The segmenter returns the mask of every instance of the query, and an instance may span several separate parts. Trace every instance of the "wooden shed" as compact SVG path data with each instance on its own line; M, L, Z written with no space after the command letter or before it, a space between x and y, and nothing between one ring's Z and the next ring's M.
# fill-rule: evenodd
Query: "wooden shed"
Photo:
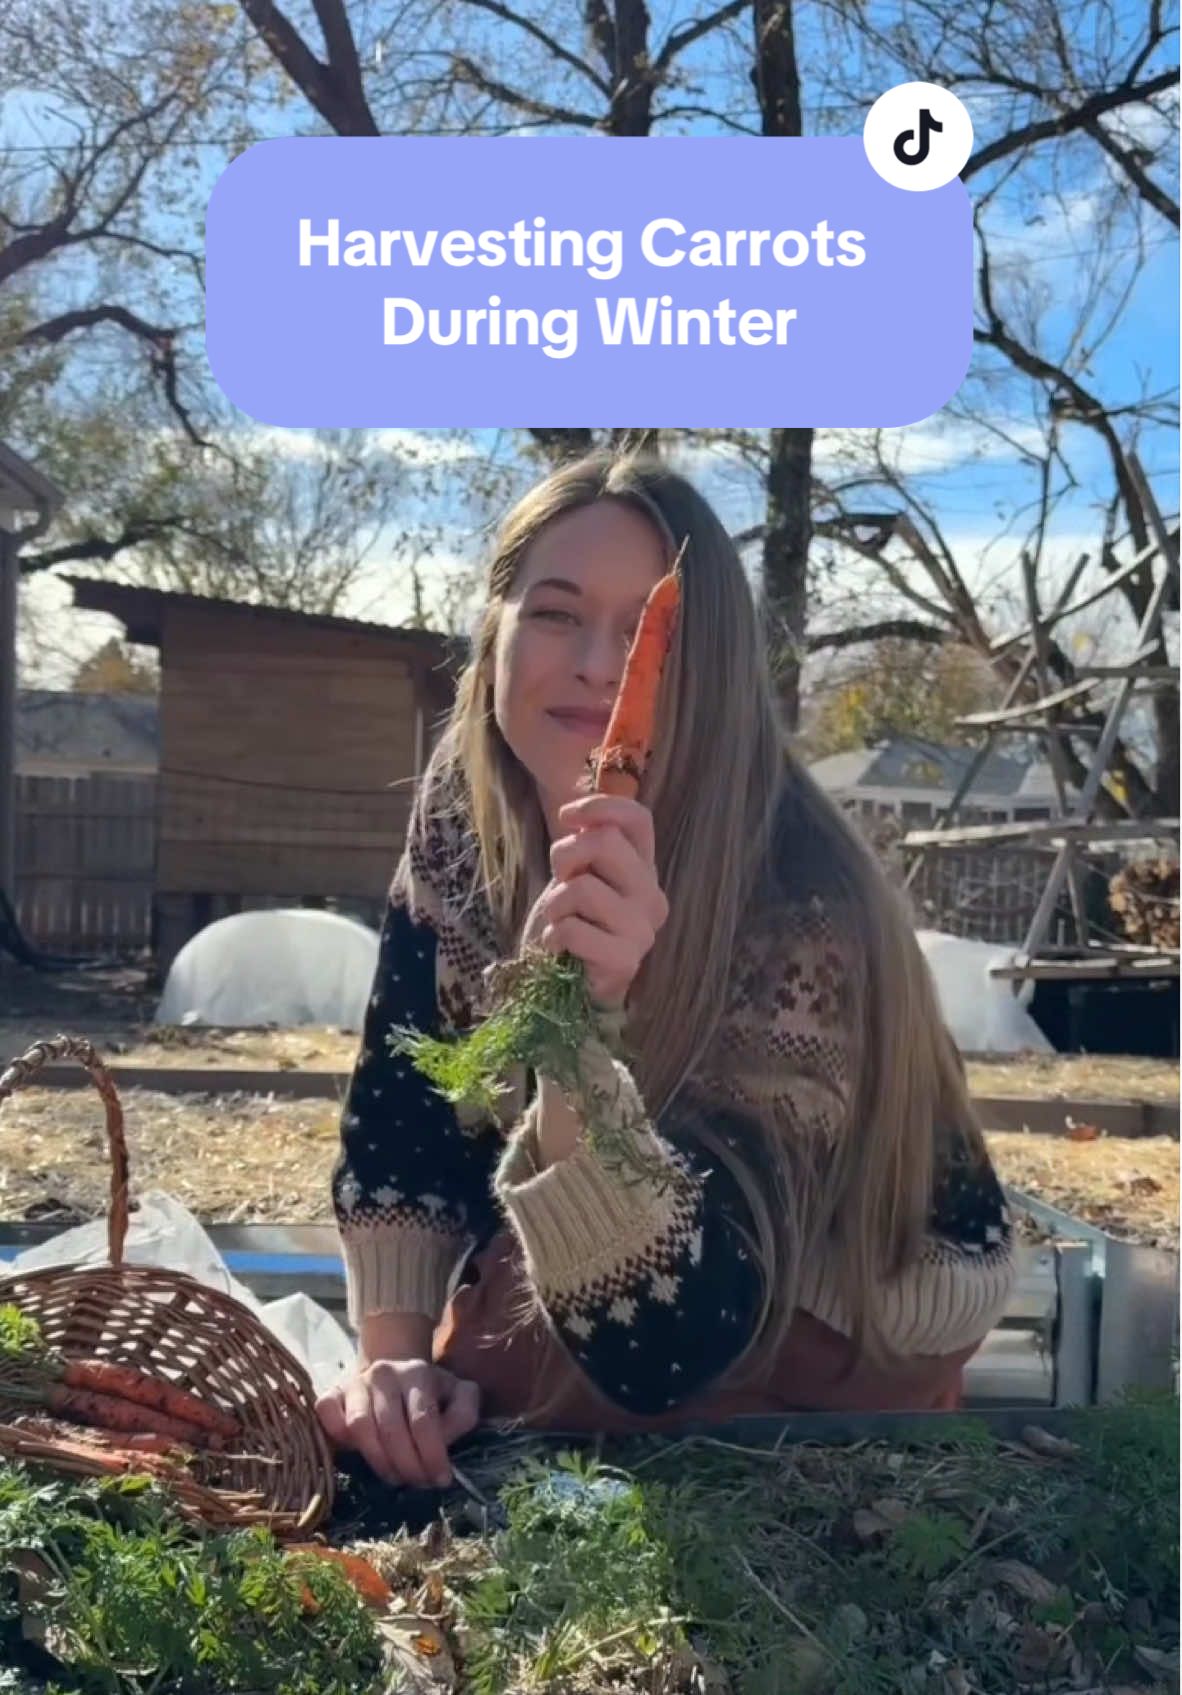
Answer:
M213 919L247 908L275 904L330 904L375 922L405 837L413 786L451 702L467 643L435 632L399 628L71 577L75 606L115 616L131 642L159 649L161 673L154 942L162 971L191 936Z

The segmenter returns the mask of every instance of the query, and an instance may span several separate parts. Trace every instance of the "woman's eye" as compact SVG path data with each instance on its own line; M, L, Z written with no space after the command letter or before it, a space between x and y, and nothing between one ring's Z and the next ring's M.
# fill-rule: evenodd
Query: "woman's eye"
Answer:
M557 608L542 608L536 610L533 615L538 618L575 622L575 615L567 609Z

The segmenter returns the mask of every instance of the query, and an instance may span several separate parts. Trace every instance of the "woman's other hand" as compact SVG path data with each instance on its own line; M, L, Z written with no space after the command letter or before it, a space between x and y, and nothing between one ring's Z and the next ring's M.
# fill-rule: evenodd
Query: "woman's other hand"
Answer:
M448 1447L476 1427L479 1419L479 1387L423 1359L378 1359L355 1369L317 1401L316 1411L331 1442L337 1447L358 1450L378 1476L391 1483L417 1488L443 1488L453 1480Z

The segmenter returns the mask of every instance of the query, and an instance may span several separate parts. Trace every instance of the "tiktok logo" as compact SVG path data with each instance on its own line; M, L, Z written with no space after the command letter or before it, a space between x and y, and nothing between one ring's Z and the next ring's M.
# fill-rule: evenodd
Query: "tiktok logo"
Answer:
M944 187L961 173L973 149L973 128L968 109L953 92L928 82L911 82L892 88L878 98L864 121L863 140L867 158L873 170L891 186L918 193Z
M893 150L896 158L905 166L918 166L927 159L929 152L929 137L933 132L942 133L945 126L933 117L928 107L922 107L919 116L919 138L913 150L909 145L916 132L912 129L903 130L895 139Z

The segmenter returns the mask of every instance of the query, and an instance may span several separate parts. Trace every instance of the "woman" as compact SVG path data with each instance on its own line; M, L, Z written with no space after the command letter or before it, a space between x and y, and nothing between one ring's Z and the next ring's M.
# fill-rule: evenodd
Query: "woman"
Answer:
M393 883L362 1049L346 1105L333 1189L360 1352L356 1369L319 1404L329 1436L362 1452L379 1475L420 1486L448 1481L448 1447L482 1416L613 1432L788 1408L920 1408L956 1404L961 1368L1004 1310L1013 1273L1010 1224L909 919L867 850L783 745L753 599L735 549L711 508L684 479L653 460L594 455L551 474L507 516L489 569L487 605L452 714L415 797L408 840ZM486 969L530 944L582 959L601 1026L581 1052L583 1079L600 1080L630 1154L626 1170L591 1147L576 1107L549 1078L515 1074L494 1120L448 1106L386 1040L395 1025L448 1035L480 1021ZM680 623L662 680L654 754L635 800L584 792L589 756L602 737L643 601L687 535Z

